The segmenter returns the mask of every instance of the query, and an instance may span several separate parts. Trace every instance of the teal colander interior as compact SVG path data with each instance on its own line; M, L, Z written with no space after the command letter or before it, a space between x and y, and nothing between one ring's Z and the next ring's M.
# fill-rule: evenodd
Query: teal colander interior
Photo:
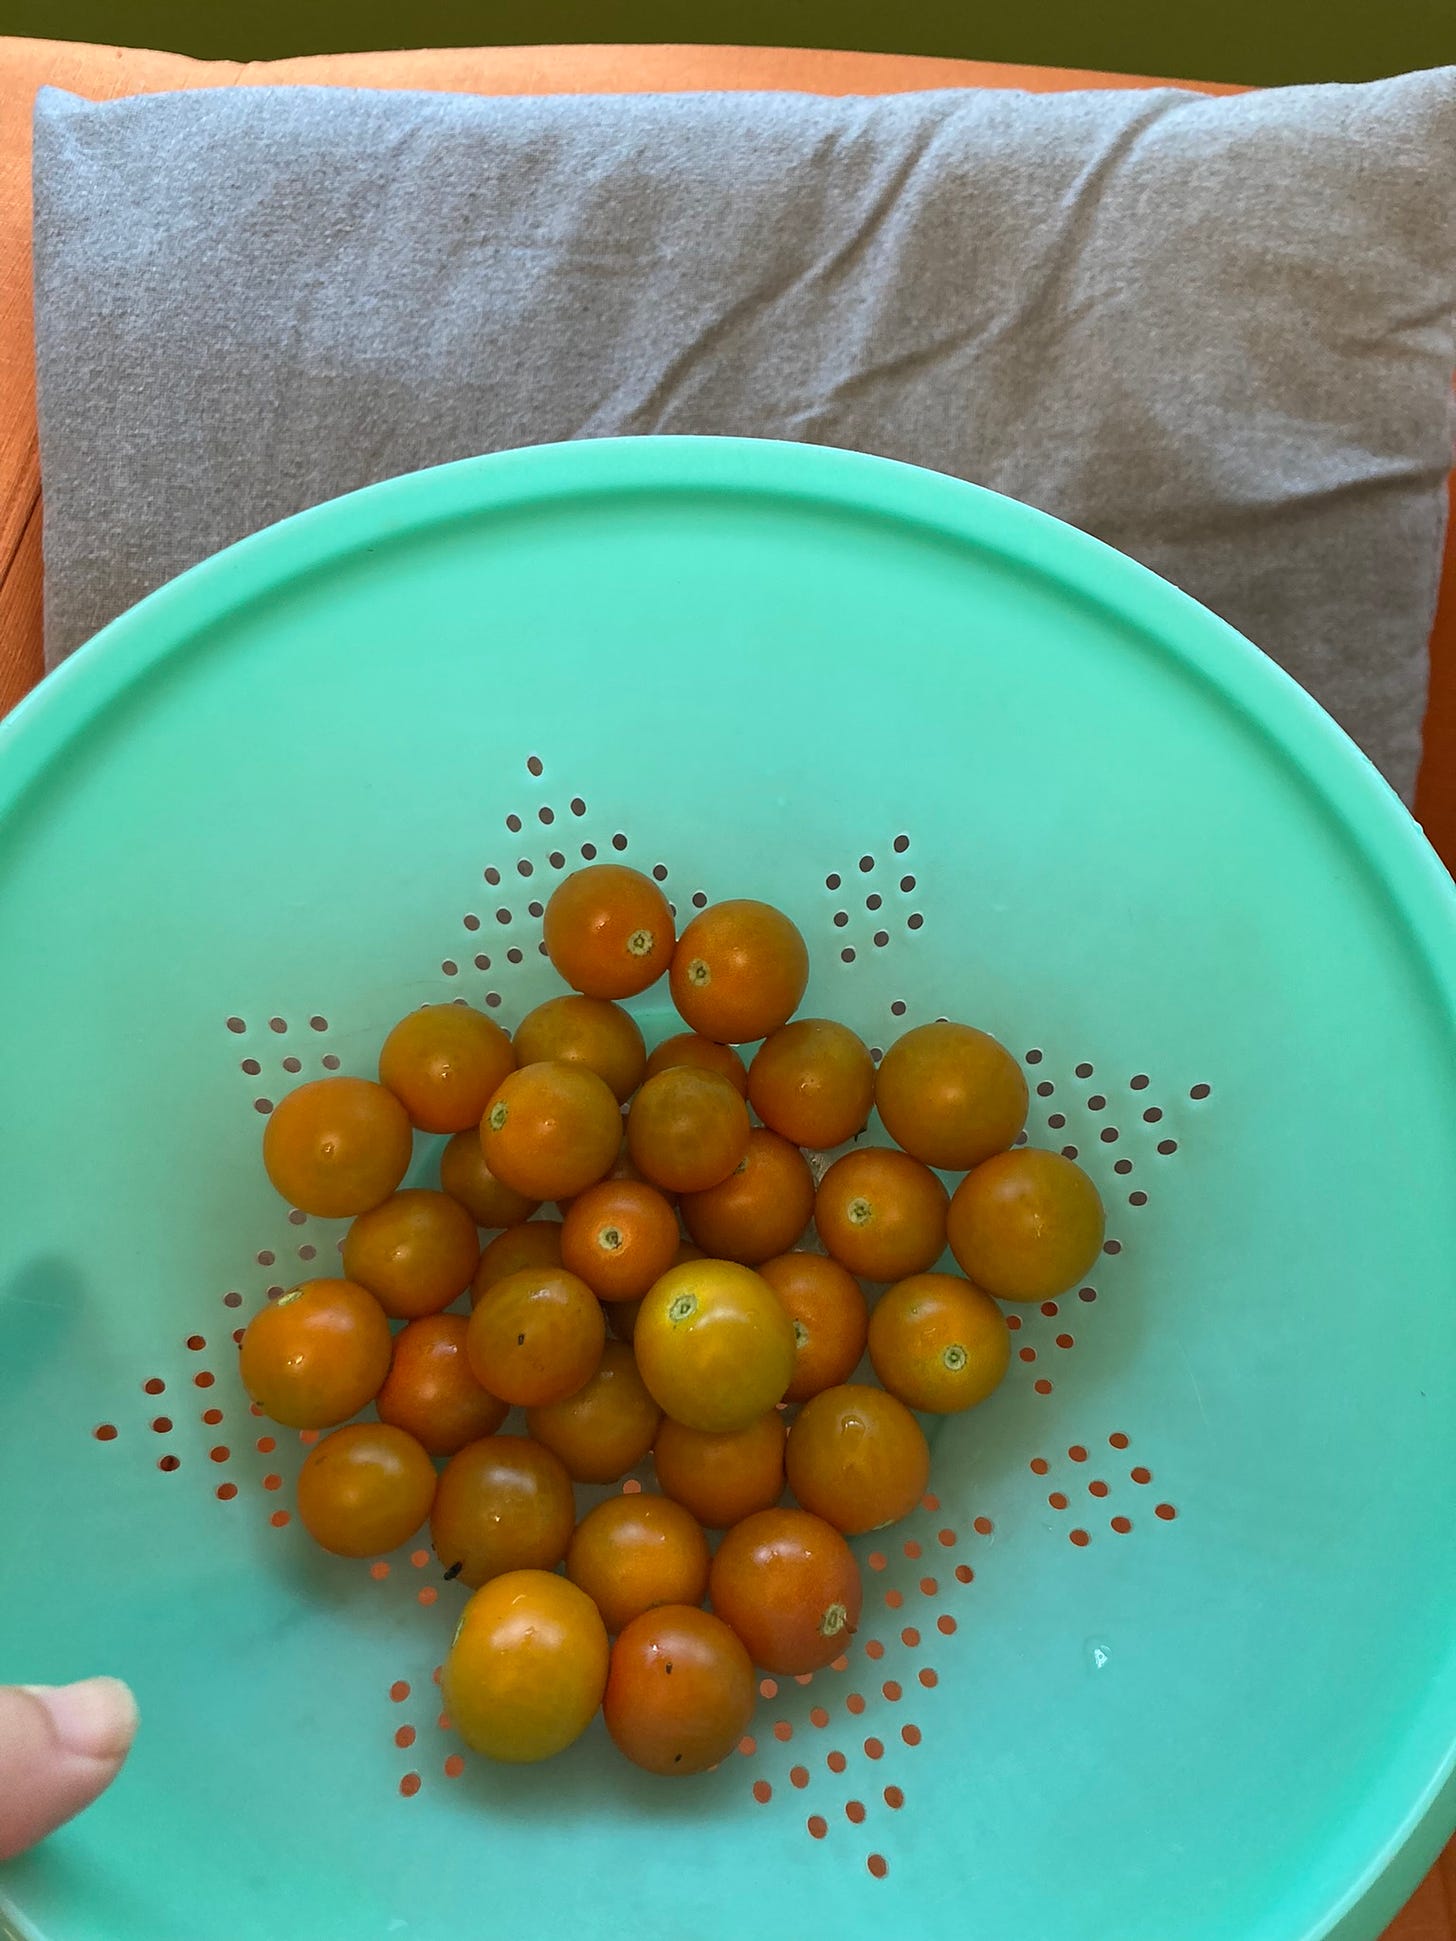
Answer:
M112 1669L135 1683L145 1722L132 1763L107 1799L0 1882L18 1932L59 1941L333 1941L482 1934L783 1941L809 1933L1014 1941L1369 1941L1451 1824L1456 1462L1456 927L1450 883L1382 783L1314 705L1231 630L1151 575L1050 518L945 478L834 451L731 441L592 442L486 458L391 482L287 522L186 575L113 625L0 729L0 1675L41 1682ZM987 1406L935 1429L934 1496L909 1524L865 1541L867 1614L842 1668L765 1689L752 1740L710 1778L674 1786L626 1768L600 1731L538 1770L460 1763L432 1681L464 1595L421 1550L360 1567L315 1553L289 1514L299 1439L251 1416L236 1378L233 1334L273 1287L329 1265L339 1227L290 1217L261 1174L261 1111L299 1077L370 1070L383 1030L414 1003L462 995L511 1023L554 987L534 918L559 873L594 853L659 871L678 907L740 893L778 901L802 924L815 958L806 1011L843 1017L875 1044L940 1013L988 1026L1027 1060L1035 1139L1077 1150L1105 1192L1112 1242L1092 1284L1020 1319L1012 1377Z

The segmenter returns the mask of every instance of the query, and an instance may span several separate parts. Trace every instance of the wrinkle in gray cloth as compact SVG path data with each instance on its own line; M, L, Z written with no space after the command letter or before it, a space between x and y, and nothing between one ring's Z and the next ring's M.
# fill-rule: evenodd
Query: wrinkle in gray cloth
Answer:
M779 95L500 99L316 89L212 91L90 104L47 90L38 99L35 148L37 309L49 650L53 662L164 579L273 519L378 478L483 450L618 433L721 433L796 438L863 449L957 474L1042 506L1142 560L1230 619L1319 697L1406 795L1415 776L1449 464L1456 266L1456 69L1356 87L1295 88L1214 101L1173 90L1040 96L991 91L836 100Z

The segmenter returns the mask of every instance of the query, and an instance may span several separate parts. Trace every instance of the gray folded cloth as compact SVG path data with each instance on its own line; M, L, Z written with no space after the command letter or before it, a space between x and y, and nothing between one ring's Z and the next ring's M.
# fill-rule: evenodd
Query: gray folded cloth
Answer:
M484 450L613 433L737 433L853 447L938 468L1035 503L1148 563L1231 621L1305 683L1407 796L1416 770L1449 463L1456 266L1456 68L1359 86L1293 88L1216 101L1173 90L1036 96L998 90L835 100L796 95L496 99L306 88L198 92L91 104L45 89L35 115L35 250L49 657L53 662L166 578L279 516L391 474Z

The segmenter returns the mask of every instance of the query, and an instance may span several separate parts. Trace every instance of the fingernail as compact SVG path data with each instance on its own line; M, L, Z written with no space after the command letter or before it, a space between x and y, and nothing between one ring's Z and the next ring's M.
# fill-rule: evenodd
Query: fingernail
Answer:
M120 1759L128 1751L135 1735L139 1716L136 1702L128 1686L113 1677L97 1677L63 1686L25 1688L36 1697L49 1713L58 1743L69 1753L100 1760Z

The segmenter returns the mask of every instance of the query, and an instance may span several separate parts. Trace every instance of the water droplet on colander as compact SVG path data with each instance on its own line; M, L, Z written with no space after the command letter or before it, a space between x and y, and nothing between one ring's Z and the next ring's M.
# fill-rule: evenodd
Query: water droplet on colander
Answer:
M1104 1671L1109 1664L1111 1657L1111 1648L1105 1640L1093 1639L1087 1642L1086 1651L1089 1664L1094 1671Z

